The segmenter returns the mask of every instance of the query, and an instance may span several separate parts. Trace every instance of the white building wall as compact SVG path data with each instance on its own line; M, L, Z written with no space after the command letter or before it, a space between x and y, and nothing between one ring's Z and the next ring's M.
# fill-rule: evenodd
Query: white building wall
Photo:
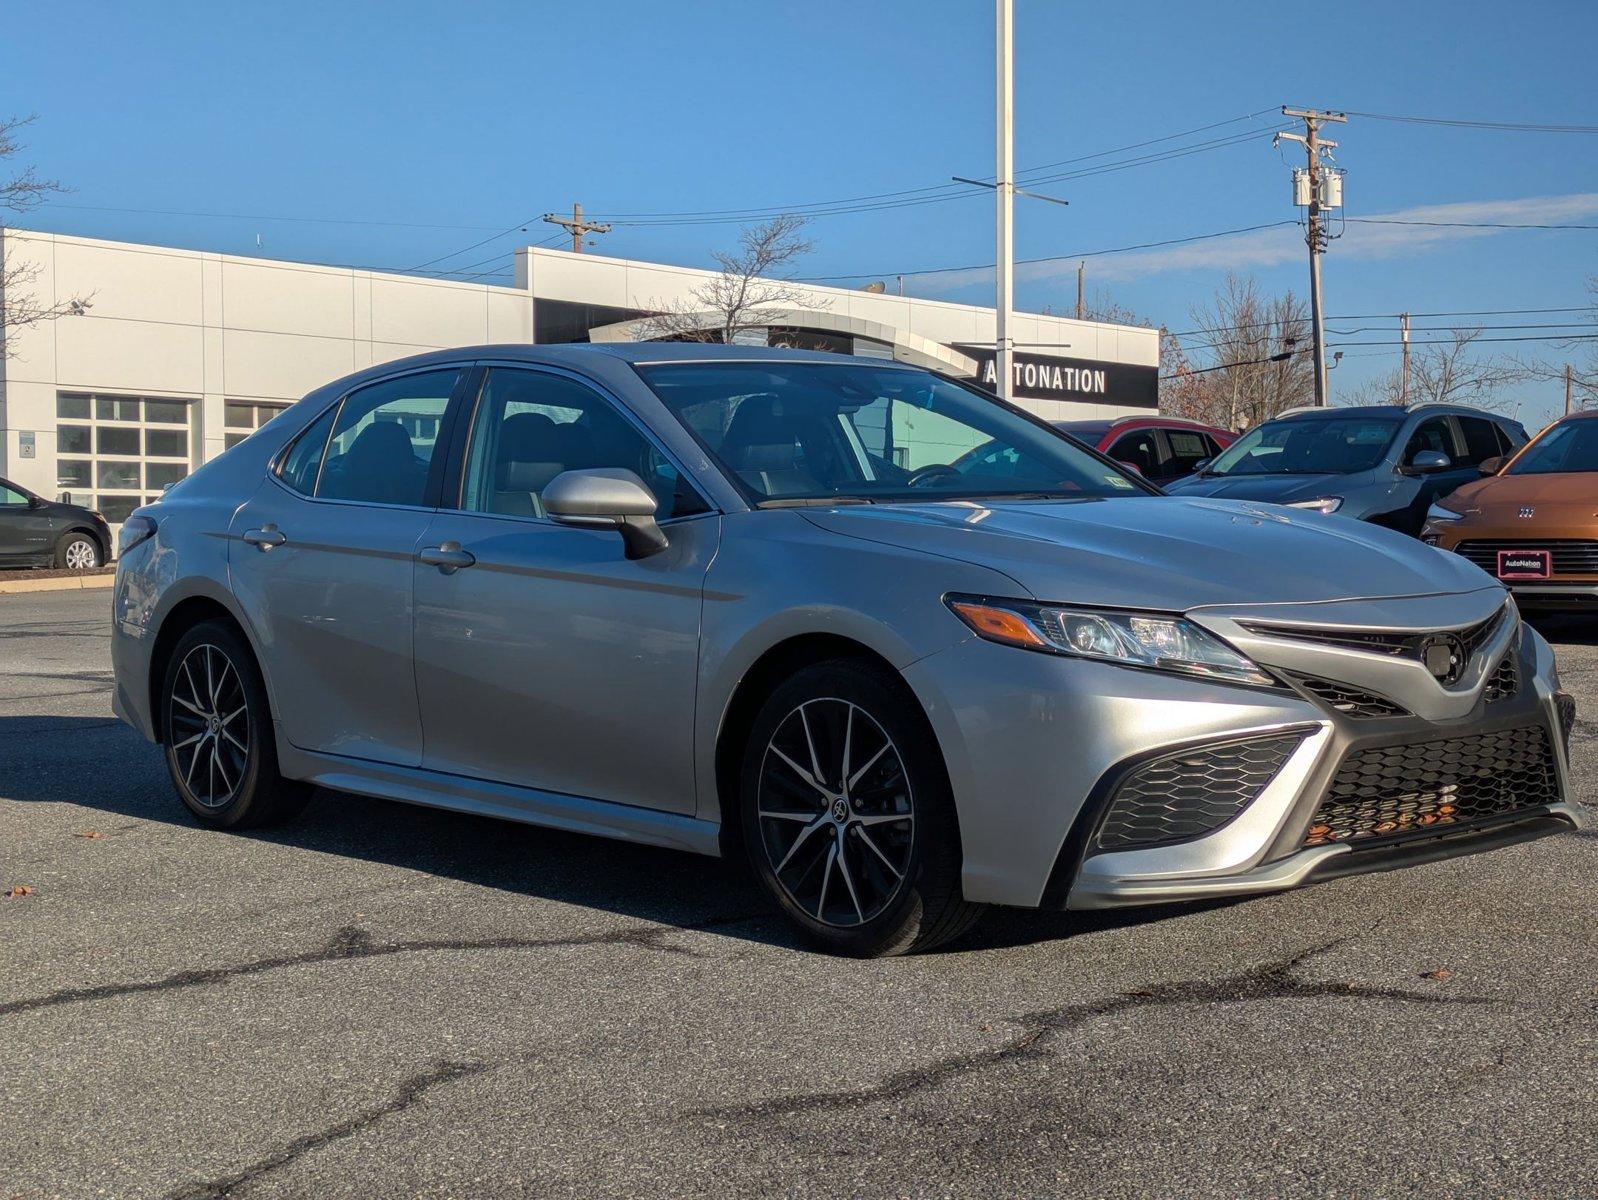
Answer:
M57 392L67 391L191 401L191 466L207 461L225 449L224 417L226 400L287 404L334 378L383 361L452 345L532 341L532 298L513 289L21 231L0 233L0 247L13 264L38 270L27 289L41 305L87 296L91 305L83 316L65 316L19 333L12 357L0 363L0 473L45 496L57 495ZM24 433L33 433L34 458L20 457Z

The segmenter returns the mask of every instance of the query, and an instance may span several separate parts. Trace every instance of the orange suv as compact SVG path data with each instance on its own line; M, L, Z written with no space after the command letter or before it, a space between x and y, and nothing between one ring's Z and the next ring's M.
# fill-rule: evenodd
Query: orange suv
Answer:
M1421 536L1425 542L1464 556L1506 584L1522 608L1598 609L1598 411L1570 415L1552 424L1506 462L1491 458L1480 465L1487 477L1461 487L1431 507Z

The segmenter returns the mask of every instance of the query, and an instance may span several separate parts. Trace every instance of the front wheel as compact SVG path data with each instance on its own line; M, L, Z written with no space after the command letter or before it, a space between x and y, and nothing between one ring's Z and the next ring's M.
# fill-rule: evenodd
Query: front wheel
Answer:
M93 538L84 533L71 533L62 539L57 548L56 557L57 568L72 570L92 570L102 565L100 548Z
M279 772L272 723L264 684L250 648L236 629L224 621L206 621L185 632L176 645L166 667L161 704L166 761L176 791L187 808L202 824L223 828L261 827L289 820L303 808L312 790L306 784L285 779Z
M961 897L959 834L950 786L930 727L900 680L885 668L844 660L807 667L776 689L755 720L745 754L739 794L744 841L757 877L781 909L812 941L836 952L871 958L927 949L964 933L981 911Z

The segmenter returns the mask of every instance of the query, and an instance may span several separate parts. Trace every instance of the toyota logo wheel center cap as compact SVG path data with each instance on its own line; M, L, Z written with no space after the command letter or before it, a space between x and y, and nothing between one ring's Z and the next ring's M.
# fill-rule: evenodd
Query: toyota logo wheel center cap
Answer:
M840 824L845 823L849 817L849 806L847 801L842 798L835 800L832 806L831 814L834 820Z

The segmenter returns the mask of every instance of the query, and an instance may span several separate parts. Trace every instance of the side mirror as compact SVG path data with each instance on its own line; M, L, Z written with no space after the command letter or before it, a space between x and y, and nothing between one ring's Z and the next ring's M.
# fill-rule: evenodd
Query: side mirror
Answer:
M1503 466L1504 460L1502 456L1493 456L1482 461L1478 466L1480 473L1485 476L1496 475Z
M546 513L557 523L582 528L616 530L622 537L626 558L633 559L647 557L667 548L668 539L655 520L658 504L656 498L636 473L619 467L567 471L555 477L543 490L542 501Z
M1420 450L1412 457L1407 468L1408 473L1422 475L1448 470L1452 465L1450 458L1442 452L1431 450Z
M1210 464L1213 460L1210 458L1205 458L1199 460L1192 465L1191 472L1195 474L1202 473Z

